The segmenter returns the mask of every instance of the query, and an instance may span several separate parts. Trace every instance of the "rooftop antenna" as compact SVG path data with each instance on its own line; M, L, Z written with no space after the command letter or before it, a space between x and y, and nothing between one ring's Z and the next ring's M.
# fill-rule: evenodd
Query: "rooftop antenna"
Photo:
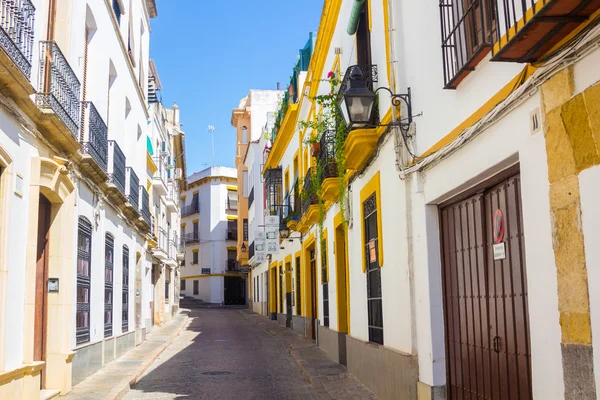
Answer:
M214 126L210 125L208 125L208 131L209 131L211 135L212 145L212 149L213 167L215 164L214 145Z

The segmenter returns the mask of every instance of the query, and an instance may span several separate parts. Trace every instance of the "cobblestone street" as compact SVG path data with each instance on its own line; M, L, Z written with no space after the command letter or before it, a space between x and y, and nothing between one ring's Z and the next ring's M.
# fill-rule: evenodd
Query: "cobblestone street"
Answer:
M124 398L129 399L280 399L308 399L331 398L320 395L307 380L281 341L273 333L268 333L244 313L234 309L200 309L192 309L188 325L140 379L139 381Z

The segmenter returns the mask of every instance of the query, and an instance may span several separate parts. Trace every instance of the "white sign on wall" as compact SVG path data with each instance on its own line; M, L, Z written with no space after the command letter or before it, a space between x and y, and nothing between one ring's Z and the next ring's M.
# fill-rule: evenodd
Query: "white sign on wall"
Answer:
M278 254L280 250L279 239L279 225L275 226L270 226L266 227L265 231L266 235L266 244L267 250L265 251L269 254Z
M268 232L268 228L273 227L277 227L275 228L279 229L280 220L279 219L279 215L270 215L265 217L265 225Z

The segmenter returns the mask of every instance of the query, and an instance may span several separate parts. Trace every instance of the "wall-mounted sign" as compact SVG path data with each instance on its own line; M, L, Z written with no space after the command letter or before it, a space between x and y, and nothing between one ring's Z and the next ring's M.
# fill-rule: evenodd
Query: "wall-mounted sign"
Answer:
M209 274L211 273L211 269L209 268L202 268L201 271L202 274Z
M258 241L265 240L265 231L261 229L259 230L255 230L255 242Z
M47 289L48 293L58 293L59 291L59 278L48 278L47 283Z
M278 230L280 224L279 215L270 215L265 217L265 227L276 227Z
M494 238L494 243L498 244L499 243L503 241L505 230L505 222L503 214L501 210L497 209L494 214L494 228L493 232Z
M248 267L241 267L241 272L244 273L248 273L250 270L250 268Z
M369 243L369 259L370 263L373 263L377 261L377 257L375 245L375 240L371 240Z
M505 243L498 243L493 245L493 252L494 260L502 260L506 258Z
M259 263L266 262L267 260L266 253L255 253L255 262Z

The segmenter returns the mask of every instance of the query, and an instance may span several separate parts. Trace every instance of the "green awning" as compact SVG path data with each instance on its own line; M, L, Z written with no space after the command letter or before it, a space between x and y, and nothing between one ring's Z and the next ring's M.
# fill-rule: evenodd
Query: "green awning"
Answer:
M362 10L365 0L354 0L347 28L348 35L354 35L358 28L360 14Z
M154 155L153 146L152 147L152 142L149 136L147 136L147 150L150 155Z

